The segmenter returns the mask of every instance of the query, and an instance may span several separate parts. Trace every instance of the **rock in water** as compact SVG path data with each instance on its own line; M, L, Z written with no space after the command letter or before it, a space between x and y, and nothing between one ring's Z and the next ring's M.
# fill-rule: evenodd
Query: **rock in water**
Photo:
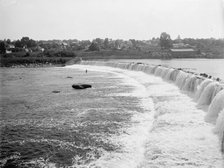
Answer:
M71 86L75 89L83 89L89 88L93 87L89 84L74 84Z
M53 93L60 93L60 91L56 90L54 91L51 92Z

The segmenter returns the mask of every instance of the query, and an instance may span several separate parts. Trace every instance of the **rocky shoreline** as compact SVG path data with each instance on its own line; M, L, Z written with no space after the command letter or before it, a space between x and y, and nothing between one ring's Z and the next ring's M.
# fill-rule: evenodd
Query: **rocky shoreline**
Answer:
M46 63L42 64L44 63L34 63L36 64L32 63L30 64L18 64L18 65L16 64L8 66L0 66L3 68L38 68L53 67L62 67L66 65L62 64L58 64Z

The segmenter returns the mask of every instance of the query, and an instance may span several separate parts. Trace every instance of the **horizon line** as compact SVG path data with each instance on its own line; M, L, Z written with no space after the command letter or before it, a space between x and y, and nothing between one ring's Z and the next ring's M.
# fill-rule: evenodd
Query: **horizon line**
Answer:
M92 41L98 38L101 39L108 39L106 38L113 40L120 40L127 41L131 40L135 39L133 40L144 41L148 41L153 39L154 38L156 39L161 37L154 37L147 39L139 39L131 38L127 39L117 38L111 38L107 37L103 38L101 37L97 37L90 39L86 39L70 38L66 38L68 39L64 38L64 39L60 38L56 39L58 38L48 39L38 39L38 40L34 38L27 36L22 36L21 38L17 39L6 38L2 38L0 39L1 41L5 41L9 39L9 40L14 41L16 41L22 39L24 37L30 37L28 38L36 41L50 41L57 40L61 41L66 40L72 40L85 41L87 40ZM186 37L182 38L179 39L192 39L196 40L203 39L209 39L220 40L224 40L224 37L218 37L220 38L214 37L209 37L205 38L201 37L200 38L196 37L198 38L190 37ZM177 38L172 39L171 37L171 40L176 40Z

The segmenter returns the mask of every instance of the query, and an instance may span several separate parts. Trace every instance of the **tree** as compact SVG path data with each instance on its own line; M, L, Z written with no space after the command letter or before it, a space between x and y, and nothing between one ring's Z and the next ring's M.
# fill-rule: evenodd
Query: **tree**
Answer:
M91 45L91 42L88 40L83 40L79 42L80 45L82 49L84 49L90 45Z
M29 37L22 37L21 42L22 46L27 46L27 45L29 41Z
M105 38L103 45L105 46L103 47L107 49L108 47L109 49L109 39L107 38Z
M162 34L161 32L160 39L160 45L162 49L170 49L172 46L172 41L170 37L170 35L165 32L163 32Z
M119 39L115 40L115 49L120 49L121 44L121 40L117 40Z
M6 47L4 41L0 41L0 54L5 54L6 51Z
M103 45L104 40L99 38L97 38L92 41L93 42L95 43L101 48L105 47L103 46L104 44Z
M131 41L132 45L132 46L135 50L137 47L137 43L135 39L131 39L128 41Z
M31 39L27 42L27 46L28 48L32 47L36 47L37 46L36 41L35 41L32 39Z
M20 48L24 47L23 46L20 40L16 40L15 43L15 47Z
M11 44L11 40L9 39L7 39L6 42L7 44Z
M99 38L97 38L94 40L97 44L101 45L102 44L104 40Z
M89 47L89 51L99 51L100 49L97 43L94 42L93 41Z
M22 47L25 46L29 48L37 46L36 41L33 41L35 40L28 38L30 37L22 37L21 41Z

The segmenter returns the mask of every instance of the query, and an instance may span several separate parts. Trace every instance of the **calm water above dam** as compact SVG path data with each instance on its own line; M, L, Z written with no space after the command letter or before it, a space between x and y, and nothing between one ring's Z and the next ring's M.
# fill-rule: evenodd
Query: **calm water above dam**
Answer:
M160 76L160 69L155 70L155 75L133 70L140 68L136 63L131 70L102 66L105 63L85 63L91 65L75 65L59 68L23 68L15 69L5 68L1 69L1 99L0 103L1 111L0 125L1 131L1 146L0 167L40 167L111 168L143 168L147 167L162 168L170 167L175 168L223 168L223 159L220 143L217 135L213 133L214 125L204 121L206 112L204 107L200 108L192 98L173 83L166 82ZM92 84L92 88L85 90L74 90L71 85L78 82ZM202 104L208 100L201 99ZM60 91L57 94L51 91ZM88 68L88 73L84 72Z
M161 65L165 65L176 68L183 68L190 71L201 73L206 73L213 76L217 78L220 78L224 80L224 59L173 59L169 60L151 59L131 59L129 60L114 60L112 61L121 62L140 62L150 64Z

